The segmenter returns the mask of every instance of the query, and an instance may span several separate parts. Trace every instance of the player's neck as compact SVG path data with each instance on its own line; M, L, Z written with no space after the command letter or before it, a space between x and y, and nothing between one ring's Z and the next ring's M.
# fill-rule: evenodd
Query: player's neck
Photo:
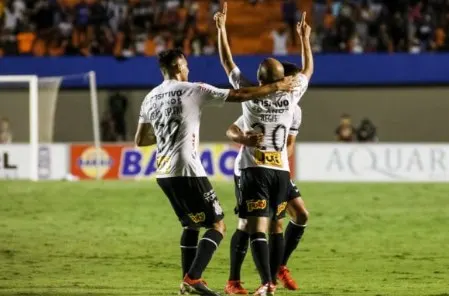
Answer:
M165 75L164 76L164 80L170 80L183 81L181 77L182 76L178 74L172 75L167 75L169 74Z

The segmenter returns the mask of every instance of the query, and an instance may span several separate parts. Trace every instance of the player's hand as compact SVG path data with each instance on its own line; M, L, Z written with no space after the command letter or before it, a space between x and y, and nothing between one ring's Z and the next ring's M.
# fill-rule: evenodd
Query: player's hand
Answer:
M305 11L302 15L300 22L297 23L296 30L299 36L303 38L309 38L311 34L311 29L310 25L307 24L306 17L306 13Z
M214 15L214 20L216 23L217 29L224 29L226 24L227 14L227 2L224 2L223 6L222 11L216 12Z
M285 78L280 81L276 82L276 86L279 91L293 91L293 90L296 85L296 80L293 76L289 76L287 77L283 77Z
M253 130L249 131L247 131L244 136L243 143L245 146L252 147L259 147L262 143L264 138L263 133L257 132Z

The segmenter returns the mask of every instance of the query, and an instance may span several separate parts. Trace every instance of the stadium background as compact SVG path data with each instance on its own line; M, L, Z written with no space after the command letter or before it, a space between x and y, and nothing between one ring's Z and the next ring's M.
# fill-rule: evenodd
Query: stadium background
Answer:
M258 62L276 50L271 31L287 29L298 17L297 11L307 11L314 30L315 72L308 91L302 100L303 122L298 138L296 158L291 161L297 179L315 182L298 182L311 214L309 227L290 268L300 281L302 295L392 295L441 296L449 294L449 258L445 249L449 242L447 230L449 179L449 144L448 121L449 99L448 6L444 1L334 1L229 0L229 28L232 48L238 65L254 82ZM179 226L161 191L152 181L136 182L154 174L154 149L135 149L132 143L105 143L101 156L100 175L107 179L122 179L115 182L33 182L0 180L0 295L173 295L179 281ZM212 47L215 31L210 12L219 7L217 1L128 1L136 8L131 27L106 25L108 18L85 23L97 30L86 33L87 42L80 42L75 19L68 37L64 24L70 24L65 4L80 12L87 6L74 6L78 1L0 1L0 75L31 74L41 76L61 76L95 71L97 75L100 113L108 112L108 97L118 89L128 98L129 106L126 115L127 139L132 140L139 107L144 95L162 80L154 55L158 49L173 47L181 30L183 48L189 55L192 81L200 81L223 87L230 87ZM92 179L96 178L95 159L87 80L65 80L58 95L53 144L42 144L40 154L43 159L42 179L67 179L67 174ZM235 226L233 187L229 181L237 148L224 137L225 129L241 113L238 105L227 105L221 109L209 108L204 111L201 125L202 159L226 211L228 230ZM0 179L29 179L28 89L0 85L0 117L8 117L13 135L12 143L0 144ZM336 143L335 133L341 114L351 114L355 126L363 118L370 118L377 128L379 143ZM226 283L229 243L227 237L206 273L206 278L217 291ZM46 2L35 14L19 14L17 23L7 21L8 2L22 7ZM257 275L249 257L242 271L250 290L257 285ZM278 59L299 62L298 49L290 40ZM107 9L128 6L127 1L100 1ZM158 7L163 16L156 18L144 5ZM107 43L104 38L108 27L113 37ZM150 24L138 17L140 12L151 19ZM47 12L58 17L44 22ZM99 7L87 8L101 14ZM291 295L283 289L277 295Z

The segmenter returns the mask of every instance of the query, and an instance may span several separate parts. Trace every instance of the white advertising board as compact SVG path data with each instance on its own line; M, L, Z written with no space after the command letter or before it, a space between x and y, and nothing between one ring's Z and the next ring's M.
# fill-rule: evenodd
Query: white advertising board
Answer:
M330 144L317 144L301 143L297 145L296 164L297 179L304 181L359 182L449 182L449 144L342 144L336 143Z
M30 145L26 144L8 144L6 145L0 144L0 179L30 179L30 174L31 170L30 165ZM47 145L40 145L39 150L39 156L38 160L39 166L39 179L46 180L59 180L65 178L69 170L68 165L69 153L68 145L62 144L49 144Z

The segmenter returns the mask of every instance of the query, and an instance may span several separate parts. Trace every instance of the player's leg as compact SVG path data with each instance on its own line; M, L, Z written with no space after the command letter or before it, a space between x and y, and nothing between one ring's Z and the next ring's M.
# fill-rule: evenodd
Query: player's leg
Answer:
M193 252L193 248L185 248L181 247L183 270L187 270L180 288L180 294L184 294L195 293L201 295L220 295L208 288L204 281L200 279L202 273L209 262L216 248L223 237L225 227L223 221L223 213L211 185L206 178L183 177L159 178L158 183L168 198L184 229L181 239L181 246L187 245L193 247L194 243L198 240L198 232L193 232L206 224L212 227L205 234L199 243L195 253ZM204 238L213 237L209 243L214 246L204 248ZM189 273L195 274L190 279Z
M286 171L275 171L276 177L276 186L272 186L272 191L270 195L270 199L271 207L274 211L270 227L269 247L270 251L270 269L273 280L275 280L278 271L282 262L285 245L282 220L285 218L287 205L287 196L290 192L290 174Z
M196 256L200 229L197 227L192 227L186 226L183 230L181 237L180 245L181 249L182 269L182 277L184 277L190 269L195 257Z
M269 260L269 248L266 234L268 230L270 219L270 206L269 202L271 181L273 177L272 170L260 168L250 168L242 170L241 182L242 190L241 190L243 202L240 206L239 211L248 219L248 228L250 235L250 245L254 261L260 276L262 285L254 295L273 295L274 291L274 287L272 281Z
M247 253L248 248L249 244L249 235L247 227L247 220L238 212L239 204L241 204L240 183L240 177L234 175L236 204L235 213L239 215L238 223L237 228L231 238L230 251L230 268L229 279L226 285L224 290L226 294L231 294L244 295L249 294L247 290L243 288L241 281L241 268Z
M198 293L201 295L219 295L210 290L201 278L202 274L211 260L215 252L218 248L224 236L225 230L225 225L223 219L224 215L216 194L209 181L206 177L201 178L188 178L188 187L193 189L196 193L192 194L192 198L188 205L189 211L189 215L194 222L208 228L199 242L197 252L189 270L184 278L183 284L184 290L190 293Z
M308 216L308 212L305 207L304 201L302 200L300 192L294 183L292 181L287 210L291 219L286 228L285 235L285 245L284 256L277 277L283 283L284 287L290 290L296 290L300 288L291 275L287 267L287 263L292 254L297 247L304 233L307 224Z
M190 268L193 261L196 255L200 225L196 225L188 216L188 210L185 206L183 200L185 197L190 195L190 188L186 187L185 178L174 177L170 178L163 178L157 179L157 182L167 197L183 228L183 230L180 241L182 274L182 279ZM186 192L179 196L180 188L185 188Z
M308 222L309 214L301 197L298 197L294 199L289 201L288 205L287 210L291 219L288 225L287 225L285 234L286 244L282 265L287 265L289 259L293 252L298 246L305 231Z
M285 243L283 229L283 220L281 219L271 221L269 239L269 246L270 266L270 270L273 281L276 282L277 274L282 262L285 247Z

